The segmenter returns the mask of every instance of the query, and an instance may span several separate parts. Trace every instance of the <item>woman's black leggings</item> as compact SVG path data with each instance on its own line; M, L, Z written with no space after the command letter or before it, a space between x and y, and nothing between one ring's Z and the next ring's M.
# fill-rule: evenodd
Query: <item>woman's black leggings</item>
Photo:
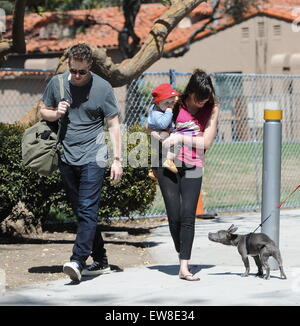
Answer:
M174 242L176 251L179 253L179 258L182 259L189 260L191 256L191 252L194 238L195 220L196 210L202 182L202 168L198 167L193 167L192 169L184 167L178 167L178 173L175 174L167 169L160 167L158 170L158 180L166 208L170 231L172 237Z

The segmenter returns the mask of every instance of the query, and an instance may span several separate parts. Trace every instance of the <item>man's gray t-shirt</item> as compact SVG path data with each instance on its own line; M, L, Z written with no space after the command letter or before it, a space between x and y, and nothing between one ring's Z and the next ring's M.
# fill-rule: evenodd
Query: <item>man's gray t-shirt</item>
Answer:
M69 72L64 72L63 77L65 98L71 103L67 113L62 120L61 140L64 150L64 154L60 157L65 163L78 166L96 161L97 155L101 161L106 158L106 147L103 141L105 137L103 137L104 118L111 117L119 113L113 90L110 84L99 76L91 72L91 79L86 85L80 86L73 86L68 79ZM60 99L60 90L58 76L54 76L48 84L42 98L45 106L57 108Z

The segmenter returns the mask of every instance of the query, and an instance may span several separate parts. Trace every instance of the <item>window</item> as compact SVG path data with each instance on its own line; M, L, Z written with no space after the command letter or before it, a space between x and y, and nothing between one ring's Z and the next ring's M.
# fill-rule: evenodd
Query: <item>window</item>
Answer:
M260 38L265 37L265 26L264 22L258 22L258 37Z
M273 25L273 35L277 37L281 36L281 25Z
M249 27L243 27L242 30L242 39L248 39L249 37Z

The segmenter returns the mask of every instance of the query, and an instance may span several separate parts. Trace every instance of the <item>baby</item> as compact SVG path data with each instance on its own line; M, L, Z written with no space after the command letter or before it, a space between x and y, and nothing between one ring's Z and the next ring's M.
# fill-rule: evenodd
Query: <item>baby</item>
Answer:
M161 141L165 140L169 135L169 131L172 131L174 124L172 123L173 113L173 107L177 99L177 97L180 93L173 89L171 85L167 83L165 83L158 86L152 91L153 101L153 105L149 108L148 115L148 124L149 128L155 130L151 132L152 136ZM176 174L178 172L174 162L175 154L169 151L168 150L167 159L162 163L163 167L167 168Z

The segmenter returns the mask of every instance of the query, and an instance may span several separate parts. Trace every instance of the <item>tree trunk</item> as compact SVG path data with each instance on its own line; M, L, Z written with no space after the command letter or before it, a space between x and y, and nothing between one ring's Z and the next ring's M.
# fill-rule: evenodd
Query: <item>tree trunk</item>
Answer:
M15 5L13 15L13 29L12 33L13 37L12 51L19 53L26 53L26 47L24 31L24 16L26 4L26 0L15 0Z
M126 59L119 64L114 64L109 56L107 56L105 49L93 47L94 57L94 64L92 68L93 71L111 83L113 87L120 87L129 83L140 75L159 59L162 55L165 41L169 34L185 16L205 0L179 0L175 1L172 1L172 6L168 8L158 20L154 24L149 34L142 47L134 57L130 59ZM66 54L61 57L56 73L62 73L68 69L67 62L67 56Z
M0 40L0 66L4 62L4 58L7 54L15 52L18 53L26 53L26 46L24 32L24 17L26 2L26 0L16 0L14 10L13 17L13 21L12 40Z
M154 24L147 38L141 48L132 58L123 60L120 64L113 63L111 58L107 56L106 49L102 48L91 47L93 51L93 62L92 71L106 80L114 87L120 87L128 84L139 76L153 64L162 57L165 42L167 37L180 21L201 3L207 0L172 0L170 6ZM56 70L56 74L62 73L68 70L68 64L67 49L64 54L60 59L59 63ZM38 103L33 108L22 121L23 123L28 122L28 118L32 117L33 121L37 119L37 111Z

